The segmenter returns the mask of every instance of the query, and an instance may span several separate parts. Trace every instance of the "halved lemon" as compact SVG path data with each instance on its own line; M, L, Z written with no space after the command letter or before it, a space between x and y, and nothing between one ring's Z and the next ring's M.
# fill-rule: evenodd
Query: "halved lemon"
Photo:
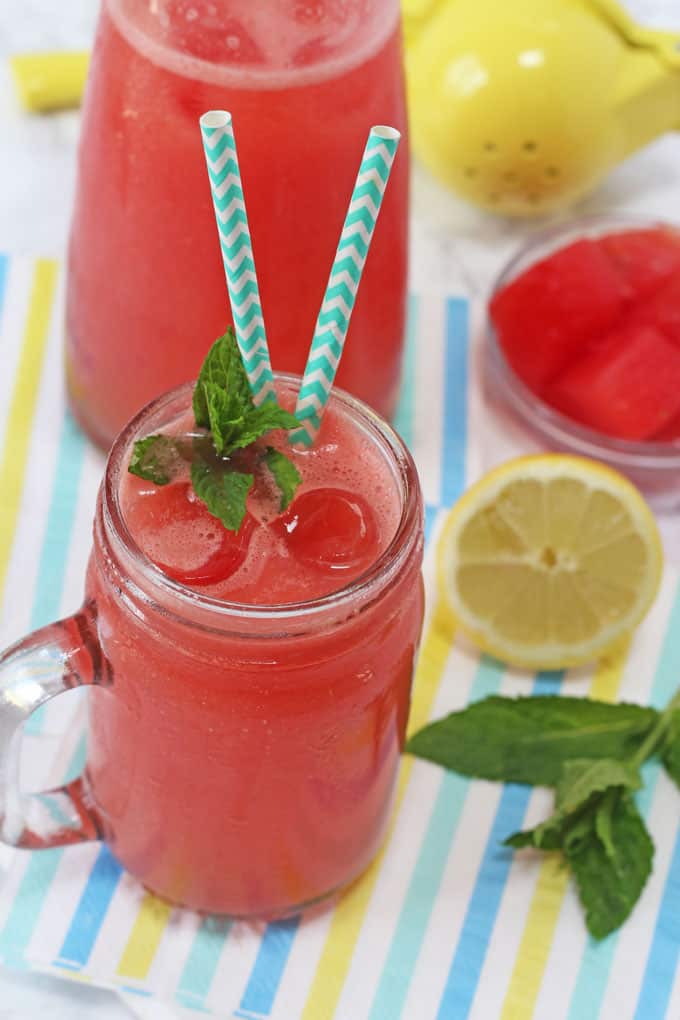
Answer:
M438 545L439 609L457 622L482 649L505 662L534 669L559 669L596 659L630 633L651 606L660 583L663 561L662 546L653 514L636 488L619 473L592 460L568 455L550 454L517 458L490 472L464 494L450 512Z

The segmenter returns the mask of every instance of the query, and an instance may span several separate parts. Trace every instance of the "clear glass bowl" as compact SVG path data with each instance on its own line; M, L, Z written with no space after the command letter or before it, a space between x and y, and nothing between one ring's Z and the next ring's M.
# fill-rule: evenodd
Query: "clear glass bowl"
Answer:
M680 439L673 442L640 442L610 437L578 423L550 406L526 386L507 361L487 309L486 332L483 354L483 379L486 399L496 413L522 426L528 440L549 450L572 453L600 460L627 475L643 492L657 510L666 511L680 509ZM509 282L540 259L582 237L595 237L622 230L650 228L664 225L680 229L680 225L631 215L603 215L576 219L537 233L507 263L494 283L489 300Z

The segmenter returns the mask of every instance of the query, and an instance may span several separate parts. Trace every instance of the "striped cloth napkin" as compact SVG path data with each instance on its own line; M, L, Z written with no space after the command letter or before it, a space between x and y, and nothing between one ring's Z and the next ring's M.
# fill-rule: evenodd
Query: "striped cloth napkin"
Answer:
M511 853L500 845L507 833L536 823L550 807L547 791L470 781L426 763L404 758L391 830L380 858L333 908L274 924L229 923L170 908L141 889L97 843L39 853L4 851L0 890L0 962L121 990L219 1016L281 1020L467 1020L660 1020L680 1017L680 845L677 791L656 764L647 764L645 789L638 799L657 843L654 873L632 918L623 929L599 945L588 938L567 874L552 857ZM89 543L90 520L103 459L81 437L64 406L60 361L62 302L60 273L54 262L0 258L0 638L3 643L78 606ZM405 386L397 424L418 459L427 506L426 582L431 591L433 543L445 509L487 464L483 441L489 430L477 384L469 305L460 298L411 297ZM626 652L592 670L532 675L506 670L427 618L414 693L411 728L491 693L556 692L664 704L680 679L680 595L676 575L668 570L657 603ZM83 706L61 699L31 724L24 745L35 785L58 772L79 770L84 757Z

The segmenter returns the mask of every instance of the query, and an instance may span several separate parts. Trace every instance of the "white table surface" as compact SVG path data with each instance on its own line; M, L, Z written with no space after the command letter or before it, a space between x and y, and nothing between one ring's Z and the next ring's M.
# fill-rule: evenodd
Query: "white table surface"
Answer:
M26 116L17 106L6 64L7 55L21 51L88 47L92 37L99 0L0 0L0 251L61 256L66 239L74 189L75 154L79 124L78 113L72 112L43 116ZM498 269L532 226L488 216L461 202L435 184L426 172L415 166L413 184L411 275L413 288L438 292L462 291L474 296L483 296ZM48 978L16 974L0 968L0 1020L35 1020L46 1011L52 1020L109 1020L172 1020L180 1014L149 1002L139 1002ZM578 213L626 210L680 218L680 136L666 136L613 172L603 187L579 206ZM680 0L624 0L630 12L652 26L680 28ZM680 564L680 519L661 520L668 557Z

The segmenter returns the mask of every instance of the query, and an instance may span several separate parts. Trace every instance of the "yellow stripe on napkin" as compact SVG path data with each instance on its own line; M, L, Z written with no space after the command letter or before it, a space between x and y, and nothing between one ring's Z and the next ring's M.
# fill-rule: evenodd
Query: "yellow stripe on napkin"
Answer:
M36 261L31 288L28 311L14 388L9 409L4 444L0 459L0 595L4 586L22 497L26 465L46 347L57 276L57 263L52 260L40 259Z
M173 908L169 904L146 892L133 927L116 972L117 976L142 980L146 978L154 959Z
M500 1020L530 1020L534 1011L570 877L561 855L551 854L544 861L540 870L502 1010ZM591 698L611 702L617 698L628 654L630 641L618 650L616 655L602 661L594 675L589 694Z

